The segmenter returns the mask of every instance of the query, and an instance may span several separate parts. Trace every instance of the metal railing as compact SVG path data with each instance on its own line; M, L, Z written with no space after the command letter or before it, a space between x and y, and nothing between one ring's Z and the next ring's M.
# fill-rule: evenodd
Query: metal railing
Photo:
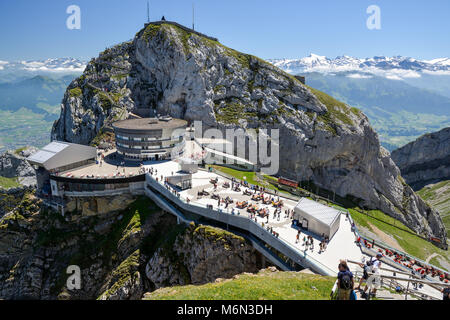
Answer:
M417 289L411 289L410 286L411 283L426 285L435 285L427 281L410 278L403 278L394 276L384 275L380 274L368 273L369 276L378 276L381 280L380 286L382 287L396 290L399 286L405 295L405 300L407 300L408 295L424 300L440 300L434 296L428 294L423 292L415 291ZM355 275L355 279L359 279L363 277L363 272L358 270L351 271ZM406 287L399 282L407 282ZM394 270L388 270L394 273L397 272ZM449 284L442 286L450 286ZM384 280L390 280L388 281L382 281Z
M180 194L176 195L168 187L165 183L159 180L157 182L152 175L147 174L148 178L146 188L150 185L159 193L187 211L204 216L208 218L228 224L233 225L238 228L244 229L251 233L259 239L268 244L295 262L298 263L304 267L308 267L324 275L334 276L338 273L331 269L305 252L300 250L281 237L276 237L272 234L259 223L248 217L240 215L239 211L233 214L229 209L224 210L220 208L215 209L203 204L193 202L181 196Z

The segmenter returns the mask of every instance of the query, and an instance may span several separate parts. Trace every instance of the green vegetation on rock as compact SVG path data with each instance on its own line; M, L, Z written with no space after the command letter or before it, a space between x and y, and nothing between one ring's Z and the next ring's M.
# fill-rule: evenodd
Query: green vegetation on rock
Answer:
M235 235L235 234L222 229L210 226L202 225L198 225L193 232L194 234L203 233L205 234L207 238L214 238L214 241L226 241L226 238L230 238L238 240L244 243L246 241L243 237Z
M113 106L118 105L119 101L122 96L120 93L112 92L107 93L107 92L97 90L96 93L99 99L99 101L103 110L110 110Z
M77 87L74 88L69 90L69 93L70 97L80 97L82 96L82 92L81 88Z
M14 151L14 154L18 155L22 154L20 153L27 149L27 147L25 146L20 148L19 148Z
M139 268L140 250L138 249L130 255L123 261L120 264L117 268L113 270L111 277L114 282L112 286L107 291L102 294L99 298L104 297L108 297L114 294L128 282L130 281L134 281L139 278L139 273L137 269Z
M143 37L147 42L151 39L156 36L159 31L161 27L160 25L155 25L151 24L147 26L143 33Z
M321 103L327 107L328 112L324 114L320 114L318 117L319 120L323 121L328 128L335 133L334 125L336 119L347 125L355 125L351 119L348 115L350 112L358 115L360 111L356 108L352 108L330 96L314 88L308 87Z
M0 176L0 189L8 189L18 187L20 187L20 185L17 179L18 178L8 178Z
M417 192L426 202L439 212L445 225L447 229L447 237L450 237L450 180L446 180L432 185L427 186Z
M245 106L239 102L230 102L225 105L226 106L220 107L216 106L216 117L217 121L224 123L231 124L238 124L240 119L241 119L245 118L249 116L249 114L245 112Z
M101 142L106 141L104 140L109 140L113 141L115 138L115 137L114 133L107 131L103 128L102 127L96 136L92 141L90 145L93 146L99 146Z

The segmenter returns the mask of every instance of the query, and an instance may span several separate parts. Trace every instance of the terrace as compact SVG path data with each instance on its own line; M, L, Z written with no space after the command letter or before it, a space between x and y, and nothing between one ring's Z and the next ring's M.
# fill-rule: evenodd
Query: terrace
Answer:
M275 207L271 203L265 204L261 201L252 200L252 196L243 194L243 190L250 189L240 185L240 191L235 191L228 187L224 187L224 183L233 184L230 179L212 172L201 170L192 175L192 188L184 191L164 183L165 178L178 173L179 169L179 164L173 161L167 161L158 163L147 163L144 167L148 170L153 170L152 180L171 192L176 194L175 199L192 207L192 212L197 212L209 210L211 219L215 219L216 215L237 216L248 220L259 226L259 230L264 230L270 237L264 239L273 239L265 242L273 247L274 242L281 242L300 258L305 259L320 268L323 274L333 275L337 274L337 267L341 259L357 261L366 261L371 256L355 241L359 234L352 227L352 220L346 214L342 214L338 231L334 235L329 242L325 251L319 252L320 237L307 231L301 230L300 241L296 240L298 229L292 225L291 216L285 216L285 210L293 210L297 202L279 195L279 197L283 204L279 218L274 216ZM440 298L440 292L435 288L426 285L417 292L422 292L432 297ZM254 205L259 209L268 209L269 215L263 218L257 214L251 214L246 209ZM311 235L313 239L313 248L304 246L302 240L305 235ZM384 275L388 275L399 270L385 263L386 269L380 272ZM227 206L225 202L213 199L212 195L219 196L222 201L228 197L234 201ZM278 201L278 195L265 193L264 197L270 197L273 201ZM247 208L237 208L237 202L248 202ZM407 275L398 275L404 277L405 281L398 281L406 286ZM198 195L205 190L209 195ZM211 180L216 180L216 188ZM162 192L158 197L165 197ZM278 233L275 237L272 232ZM250 193L256 193L252 189Z
M340 225L339 229L330 241L327 248L324 252L319 253L319 245L321 240L319 236L307 231L302 231L300 241L296 242L296 237L298 230L292 226L292 221L291 216L285 216L285 210L293 210L298 202L280 196L266 193L264 196L266 199L270 197L270 203L264 205L261 200L257 201L253 200L251 195L244 195L243 191L248 190L252 193L256 192L245 187L241 186L239 191L232 190L223 186L226 182L231 186L233 182L229 179L211 172L201 170L192 175L192 188L184 191L178 190L181 199L190 204L196 206L212 208L214 210L220 210L225 213L238 215L247 218L251 218L258 224L262 226L266 229L271 227L273 232L279 233L278 238L284 241L294 248L302 256L306 255L311 258L318 261L331 270L336 270L339 260L345 258L350 258L356 260L361 261L363 255L360 248L355 242L355 236L351 230L351 225L348 219L341 219ZM153 177L159 181L163 178L171 176L179 170L179 164L169 160L168 162L146 165L146 169L153 169L154 173ZM254 206L260 209L267 209L269 216L263 217L257 214L253 215L248 212L247 207ZM312 235L314 244L314 250L306 250L301 240L306 235ZM279 218L274 216L275 207L272 204L272 200L276 202L279 198L283 204ZM210 198L213 194L219 196L223 201L228 197L232 199L234 203L227 206L222 202L219 204L217 199ZM246 201L249 205L244 208L239 208L236 203ZM206 191L210 195L204 196L199 196L198 192ZM346 257L342 256L342 248L346 247ZM210 181L217 179L217 189Z
M101 161L58 173L55 176L67 178L80 179L107 179L131 177L143 174L143 169L139 163L125 160L117 154L115 149L104 153L104 159Z

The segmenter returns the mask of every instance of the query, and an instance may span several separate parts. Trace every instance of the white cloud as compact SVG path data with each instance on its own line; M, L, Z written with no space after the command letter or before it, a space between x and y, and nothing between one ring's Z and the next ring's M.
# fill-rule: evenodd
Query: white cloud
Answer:
M440 70L434 71L424 70L423 73L431 75L450 75L450 70Z
M387 75L385 76L387 79L394 80L403 80L402 78L397 75Z
M373 78L372 76L364 74L360 74L356 73L355 74L351 74L347 75L348 78L361 79L368 79Z
M68 67L63 67L49 68L45 66L36 66L34 67L25 67L24 70L32 72L53 72L57 73L66 72L83 72L86 66L76 67L72 66Z

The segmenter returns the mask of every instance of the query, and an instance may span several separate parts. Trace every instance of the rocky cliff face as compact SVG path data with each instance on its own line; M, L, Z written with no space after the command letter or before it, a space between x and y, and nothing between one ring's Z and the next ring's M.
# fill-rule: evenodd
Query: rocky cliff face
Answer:
M23 198L28 194L34 192L34 187L20 187L18 188L14 188L6 190L0 190L0 218L6 214L14 210L18 206L19 206Z
M156 289L168 286L192 284L202 284L214 281L219 278L230 278L237 274L244 272L256 272L262 268L262 261L260 256L252 246L246 243L245 239L220 229L202 225L198 226L191 224L187 230L178 236L172 246L158 249L149 261L146 267L146 272L147 276L153 283Z
M311 181L325 189L333 191L339 196L351 199L359 205L374 209L379 209L400 220L418 232L443 238L446 232L438 214L427 206L404 182L397 167L386 150L380 147L378 136L363 113L303 84L293 77L261 59L232 50L214 41L168 23L160 25L149 25L138 33L133 41L121 44L103 52L89 63L83 75L70 85L63 99L60 119L54 123L51 138L79 143L88 144L97 136L102 134L101 128L115 120L126 118L131 113L142 113L150 110L190 120L201 120L205 127L256 129L280 129L280 152L283 156L278 174L302 181Z
M220 229L198 226L177 226L175 217L160 210L156 205L146 198L137 198L124 209L119 207L114 210L110 207L108 213L101 209L94 215L93 210L83 211L75 210L64 217L44 207L41 201L35 197L31 189L17 196L17 201L10 210L3 206L8 211L0 220L0 299L91 299L114 300L140 299L144 293L172 283L202 283L211 279L230 277L243 271L258 271L256 267L259 255L242 239ZM80 270L81 289L77 290L69 290L66 283L69 276L66 269L70 266L78 266ZM4 204L0 197L0 205ZM162 261L160 265L154 261Z
M107 299L129 299L140 298L144 286L139 263L144 264L148 258L142 251L142 241L159 230L166 231L176 223L172 217L163 213L154 205L145 199L138 200L125 210L111 212L94 216L88 216L73 212L64 217L43 206L41 201L30 192L24 195L19 204L0 220L0 299L95 299L101 297ZM67 269L71 265L80 266L81 290L68 290L66 284L68 276Z
M402 175L405 179L407 183L411 185L417 191L426 185L446 180L450 180L450 128L446 128L437 132L424 135L416 140L392 152L392 158L401 170Z
M0 155L0 176L8 178L18 178L19 183L25 186L29 186L36 185L36 178L34 169L28 163L25 159L29 156L37 151L37 149L33 147L28 147L23 149L15 151L8 151Z

